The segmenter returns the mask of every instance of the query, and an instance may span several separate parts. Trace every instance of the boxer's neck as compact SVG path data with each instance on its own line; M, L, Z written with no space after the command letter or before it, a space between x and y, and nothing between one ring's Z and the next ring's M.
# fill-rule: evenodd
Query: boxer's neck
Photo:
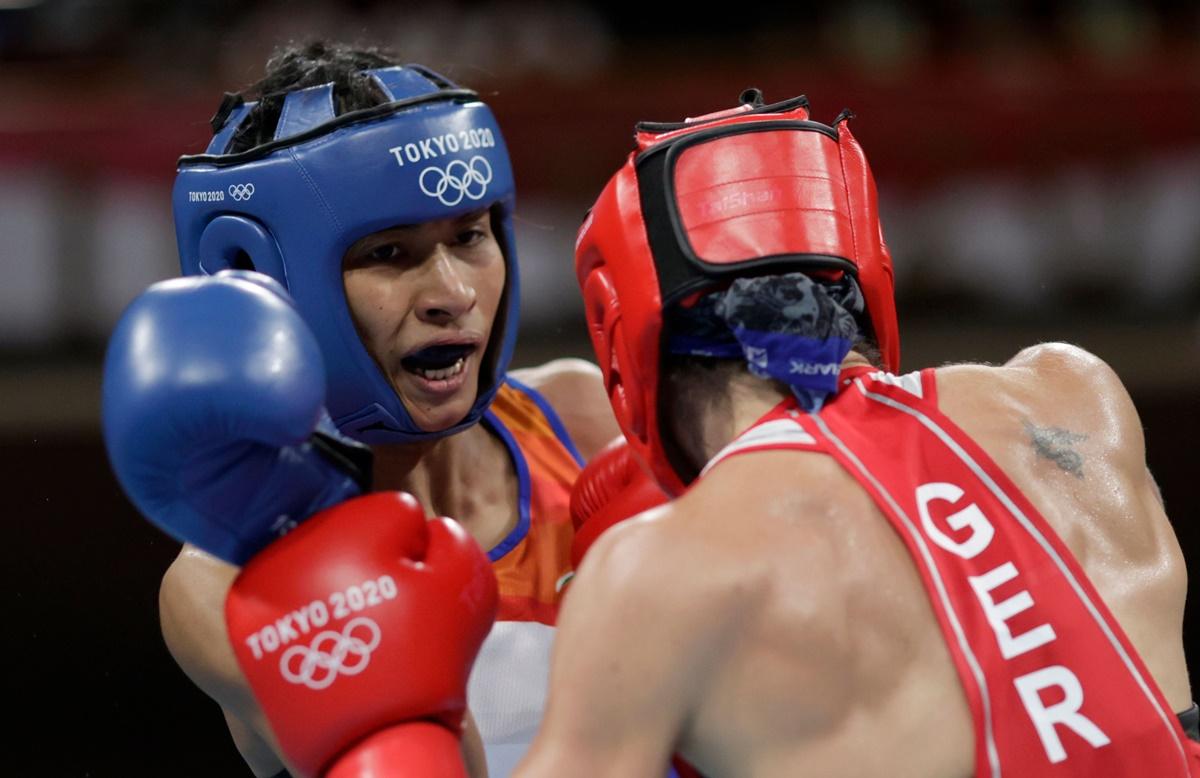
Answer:
M788 391L780 383L744 373L739 375L724 386L722 394L706 405L707 410L701 414L700 422L702 431L703 451L688 452L702 466L739 435L788 396ZM859 353L851 351L845 357L840 367L840 371L859 366L870 366L869 361Z
M397 445L375 446L375 490L403 490L414 495L430 515L450 516L464 526L484 548L490 548L503 538L516 515L519 483L511 458L503 442L481 423L454 434L436 440Z

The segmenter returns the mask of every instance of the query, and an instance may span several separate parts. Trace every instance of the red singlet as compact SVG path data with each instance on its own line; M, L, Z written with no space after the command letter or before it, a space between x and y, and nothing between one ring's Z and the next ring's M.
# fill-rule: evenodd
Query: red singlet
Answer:
M976 735L976 776L1127 776L1137 778L1200 775L1200 759L1145 665L1072 554L1032 504L975 442L938 410L933 369L899 377L862 367L842 374L842 391L817 414L805 414L789 397L719 453L705 470L738 453L775 449L815 451L831 455L868 492L904 542L918 568L971 707Z

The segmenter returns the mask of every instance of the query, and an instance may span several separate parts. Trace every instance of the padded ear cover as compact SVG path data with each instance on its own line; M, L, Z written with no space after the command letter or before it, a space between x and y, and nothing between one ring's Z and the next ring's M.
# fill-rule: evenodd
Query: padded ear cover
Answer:
M576 273L584 299L589 332L604 378L609 399L620 427L634 452L668 493L681 494L685 487L663 453L658 426L658 404L659 342L662 329L662 306L658 276L641 213L635 155L631 154L622 170L607 185L581 227L576 246Z
M583 290L591 338L597 355L609 355L608 360L603 360L601 365L610 402L617 418L626 421L629 432L644 444L648 443L645 414L627 389L626 381L636 378L622 373L621 365L635 365L630 360L625 340L620 305L608 269L601 264L596 264L587 276Z
M280 249L273 235L259 222L245 216L228 214L216 217L205 228L198 243L199 271L211 275L226 269L251 269L272 277L287 289L288 283ZM242 253L249 257L252 267L246 268L244 260L239 258Z
M892 373L900 373L900 348L892 260L884 239L879 218L876 186L863 150L851 132L847 121L843 119L837 126L842 163L845 171L846 192L854 235L855 262L858 268L859 283L865 297L868 316L886 368Z

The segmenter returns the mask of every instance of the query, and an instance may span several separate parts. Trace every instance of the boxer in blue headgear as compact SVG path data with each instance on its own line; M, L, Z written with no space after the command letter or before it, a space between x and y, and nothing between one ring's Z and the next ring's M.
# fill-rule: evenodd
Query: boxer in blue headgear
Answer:
M375 52L313 43L281 52L248 98L228 95L213 120L215 135L205 153L181 158L173 203L184 275L201 276L230 269L265 273L281 285L316 338L326 374L325 406L341 432L372 445L375 488L411 491L430 515L453 516L487 549L500 583L500 614L471 675L470 704L485 745L491 776L505 776L530 741L540 718L550 644L560 593L555 585L570 573L571 522L566 515L570 488L584 460L618 434L597 368L581 360L557 360L537 368L508 372L517 319L518 271L512 232L513 178L504 142L492 113L476 94L421 66L399 66ZM221 705L240 751L258 776L277 775L282 766L271 730L248 691L227 641L221 606L237 567L187 545L165 577L160 599L167 646L191 678ZM220 332L223 322L217 311L204 325Z
M379 67L359 72L382 102L338 114L333 81L286 93L272 137L247 148L238 135L258 104L235 98L226 101L214 119L215 135L204 154L182 157L172 199L183 273L211 273L231 267L248 267L276 278L288 290L322 346L326 364L329 411L342 432L369 442L404 442L459 431L478 421L502 382L515 343L518 299L518 269L512 231L513 175L502 136L492 113L477 95L420 66ZM346 253L365 238L388 228L462 217L488 210L507 264L507 281L491 344L441 343L403 356L398 365L383 363L389 355L371 355L360 339L352 307L342 289L343 257L363 265L364 252L349 258ZM469 372L480 370L477 396L468 413L451 426L431 431L416 423L398 395L393 372L448 369L471 355Z

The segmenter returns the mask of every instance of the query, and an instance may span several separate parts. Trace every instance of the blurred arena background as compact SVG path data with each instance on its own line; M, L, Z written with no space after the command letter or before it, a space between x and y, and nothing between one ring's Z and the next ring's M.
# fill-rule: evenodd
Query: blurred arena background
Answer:
M906 367L960 360L1003 361L1023 345L1049 339L1077 342L1108 360L1126 380L1144 419L1151 463L1187 554L1200 560L1197 442L1200 438L1200 9L1193 3L844 0L837 4L749 3L706 17L688 9L543 0L535 3L271 2L239 0L0 0L0 483L4 484L6 696L17 722L6 730L17 757L3 771L24 776L245 775L215 706L189 684L168 657L157 630L156 585L178 546L140 519L123 499L104 458L99 426L100 367L105 339L124 306L147 284L178 273L169 195L177 155L203 149L220 95L252 84L276 44L318 37L384 46L482 91L501 120L516 168L524 308L518 365L587 351L571 261L574 232L587 205L629 149L635 120L673 120L731 106L743 87L758 86L772 102L805 92L822 122L849 106L879 182L885 227L896 261ZM1193 607L1188 624L1189 656L1200 663L1200 612Z

